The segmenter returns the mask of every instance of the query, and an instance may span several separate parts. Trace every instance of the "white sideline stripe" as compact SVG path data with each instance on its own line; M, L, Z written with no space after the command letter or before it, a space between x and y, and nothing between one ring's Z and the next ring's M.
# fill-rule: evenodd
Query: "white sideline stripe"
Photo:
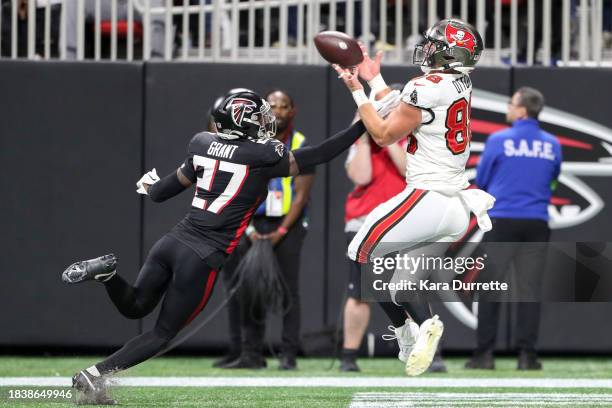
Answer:
M256 377L119 377L112 379L113 383L123 386L152 387L348 387L367 388L382 387L387 388L400 387L430 388L434 387L445 388L461 388L470 387L485 388L489 387L512 388L612 388L612 379L574 379L568 378L560 379L524 378L443 378L421 377L417 378L403 377ZM0 386L70 386L72 380L68 377L0 377Z
M455 393L439 392L429 393L418 392L418 393L355 393L349 408L392 408L415 407L450 407L499 406L503 407L512 406L525 406L534 405L538 407L547 406L595 406L612 402L612 394L580 394L513 393Z

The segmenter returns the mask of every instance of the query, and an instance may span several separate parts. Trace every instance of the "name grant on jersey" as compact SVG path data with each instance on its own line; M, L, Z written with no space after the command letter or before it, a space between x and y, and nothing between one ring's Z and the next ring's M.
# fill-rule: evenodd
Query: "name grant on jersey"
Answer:
M539 158L549 160L555 160L552 143L548 142L543 142L539 140L535 140L531 141L531 147L527 140L523 139L520 140L517 148L514 140L509 139L504 141L504 154L509 157L522 157Z
M459 78L453 81L452 82L453 85L458 93L461 93L472 88L472 85L470 77L468 75L464 75Z
M238 146L232 145L228 145L221 143L212 141L207 151L207 155L215 156L220 158L231 159L234 153Z

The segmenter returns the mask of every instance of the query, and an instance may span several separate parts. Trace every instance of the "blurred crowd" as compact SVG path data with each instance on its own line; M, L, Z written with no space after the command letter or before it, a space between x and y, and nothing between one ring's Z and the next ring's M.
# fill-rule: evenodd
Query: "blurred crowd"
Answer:
M353 6L353 22L346 21L347 3L336 3L335 23L337 31L353 31L354 35L377 49L390 50L395 49L395 17L397 2L401 3L403 27L402 46L410 50L421 40L420 35L413 36L411 0L387 0L386 27L380 27L380 0L371 0L369 33L364 33L362 25L363 18L361 1L356 1ZM200 47L200 26L204 24L204 46L211 47L212 14L206 13L202 22L198 13L190 13L186 20L180 12L172 17L172 26L168 31L173 38L171 42L173 57L177 57L184 46L191 51ZM239 10L240 22L238 43L240 47L247 47L250 42L256 47L268 46L278 47L280 43L279 7L271 7L269 20L265 16L263 8L254 11L254 37L249 42L249 10ZM36 2L36 55L44 57L45 7L50 2L50 57L58 57L61 32L59 28L62 10L61 0L30 0ZM70 0L66 3L66 59L76 59L77 26L77 1ZM164 14L151 14L151 58L163 58L166 30L166 22ZM27 57L27 42L28 0L17 0L17 57ZM553 61L561 58L562 18L562 9L554 4L551 10L551 54ZM518 0L518 63L525 62L527 50L527 0ZM85 0L85 58L92 58L94 51L94 31L95 0ZM100 10L102 45L102 58L108 58L110 45L111 17L111 1L100 1ZM2 56L11 56L11 42L12 0L2 0ZM125 57L125 39L127 35L127 0L117 0L119 58ZM603 1L602 46L605 50L612 48L612 1ZM287 43L290 48L296 46L298 41L298 6L289 6L287 10ZM220 47L227 52L232 45L231 12L222 12L220 18ZM493 47L495 0L486 0L484 21L486 25L485 36L487 49ZM510 0L502 0L502 48L510 47ZM134 22L135 59L142 57L143 19L138 10L134 10ZM536 25L534 35L536 53L542 42L543 1L534 1L534 20ZM572 58L578 54L576 35L580 21L578 0L571 0ZM419 0L417 33L425 31L428 18L428 0ZM319 25L313 31L317 32L330 28L330 5L322 3L320 7ZM468 0L467 5L467 21L476 22L476 0ZM439 18L446 14L445 1L437 1L436 13ZM201 0L174 0L174 6L201 4ZM461 1L452 1L452 16L461 16ZM165 6L164 0L150 0L151 7ZM188 25L187 36L183 37L183 25L186 21ZM303 12L304 24L305 28L309 13ZM264 26L269 21L269 38ZM211 4L213 0L204 0L204 4Z

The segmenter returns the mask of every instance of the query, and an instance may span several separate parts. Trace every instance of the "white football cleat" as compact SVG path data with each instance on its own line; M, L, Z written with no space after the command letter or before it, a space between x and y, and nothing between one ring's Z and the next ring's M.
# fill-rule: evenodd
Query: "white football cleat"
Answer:
M405 363L407 360L416 342L419 335L419 326L413 321L407 318L404 325L399 327L388 326L389 330L393 331L396 335L383 334L382 338L388 341L393 340L397 340L399 348L398 359Z
M427 319L420 327L418 338L406 362L405 373L410 376L416 376L421 374L427 370L431 364L436 352L439 342L444 330L444 325L439 319L438 315L434 315L431 319Z

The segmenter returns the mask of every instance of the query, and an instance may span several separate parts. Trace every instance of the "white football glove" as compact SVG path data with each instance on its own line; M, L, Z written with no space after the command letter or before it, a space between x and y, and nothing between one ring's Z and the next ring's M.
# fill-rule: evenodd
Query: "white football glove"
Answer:
M401 100L401 93L397 90L393 90L385 96L380 100L373 101L373 105L377 112L380 117L384 118L390 114L399 104Z
M153 169L142 176L140 180L135 185L139 188L135 191L140 194L148 195L148 194L143 185L144 184L150 185L154 184L161 179L158 176L155 168L153 168Z

